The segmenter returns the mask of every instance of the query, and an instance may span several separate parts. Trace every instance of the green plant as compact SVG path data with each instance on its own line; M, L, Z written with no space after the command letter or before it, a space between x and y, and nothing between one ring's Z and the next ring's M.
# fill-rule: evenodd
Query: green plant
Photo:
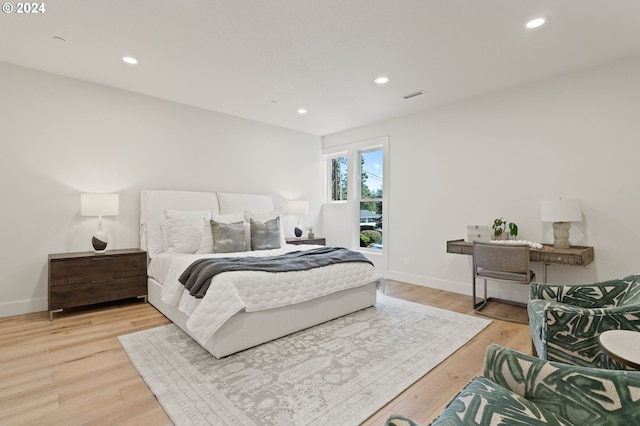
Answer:
M494 220L492 227L495 237L499 237L505 232L509 229L509 235L515 238L518 234L518 227L516 223L510 222L505 221L504 218L498 218Z
M360 247L367 247L378 242L382 239L382 235L379 231L373 230L363 230L360 234Z

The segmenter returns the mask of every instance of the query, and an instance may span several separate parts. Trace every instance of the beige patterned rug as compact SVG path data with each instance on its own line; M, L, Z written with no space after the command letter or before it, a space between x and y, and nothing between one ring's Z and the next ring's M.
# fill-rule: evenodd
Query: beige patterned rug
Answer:
M173 324L118 337L128 355L173 422L178 425L357 425L365 420L486 327L491 321L379 295L376 306L355 313L218 360L211 355Z

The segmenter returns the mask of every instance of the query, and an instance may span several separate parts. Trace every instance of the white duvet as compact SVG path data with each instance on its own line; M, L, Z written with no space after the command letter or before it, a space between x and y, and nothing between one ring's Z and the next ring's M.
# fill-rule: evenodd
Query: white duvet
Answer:
M161 296L162 301L171 306L176 306L188 316L187 326L195 338L203 345L231 316L244 309L249 312L274 308L303 302L339 291L361 286L377 281L382 282L382 276L368 263L344 263L301 271L275 273L251 271L225 272L214 277L206 294L202 299L197 299L189 294L178 280L183 271L194 261L201 258L261 256L272 256L293 251L318 247L307 245L303 246L287 245L280 249L253 251L229 254L191 254L163 253L154 257L149 266L149 274L163 285Z

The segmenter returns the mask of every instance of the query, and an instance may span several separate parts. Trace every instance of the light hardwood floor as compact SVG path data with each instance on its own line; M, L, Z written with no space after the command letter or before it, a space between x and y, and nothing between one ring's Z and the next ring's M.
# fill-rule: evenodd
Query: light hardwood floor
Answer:
M52 323L45 312L4 318L0 318L0 425L115 424L164 425L171 422L122 349L116 336L169 323L167 319L150 305L137 302L132 302L65 312L56 315ZM529 353L530 339L527 325L494 320L486 329L366 421L365 425L382 425L390 414L403 414L423 423L428 423L442 411L450 399L473 377L481 374L486 346L490 343L496 343ZM471 297L388 280L387 295L453 311L473 315ZM503 305L515 315L523 315L523 309Z

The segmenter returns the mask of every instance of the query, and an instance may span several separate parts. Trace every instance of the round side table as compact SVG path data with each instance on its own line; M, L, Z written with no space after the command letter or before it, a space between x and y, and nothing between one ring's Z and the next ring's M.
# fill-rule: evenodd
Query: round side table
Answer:
M627 330L609 330L600 334L598 338L600 347L610 357L626 366L636 369L640 369L640 332Z

